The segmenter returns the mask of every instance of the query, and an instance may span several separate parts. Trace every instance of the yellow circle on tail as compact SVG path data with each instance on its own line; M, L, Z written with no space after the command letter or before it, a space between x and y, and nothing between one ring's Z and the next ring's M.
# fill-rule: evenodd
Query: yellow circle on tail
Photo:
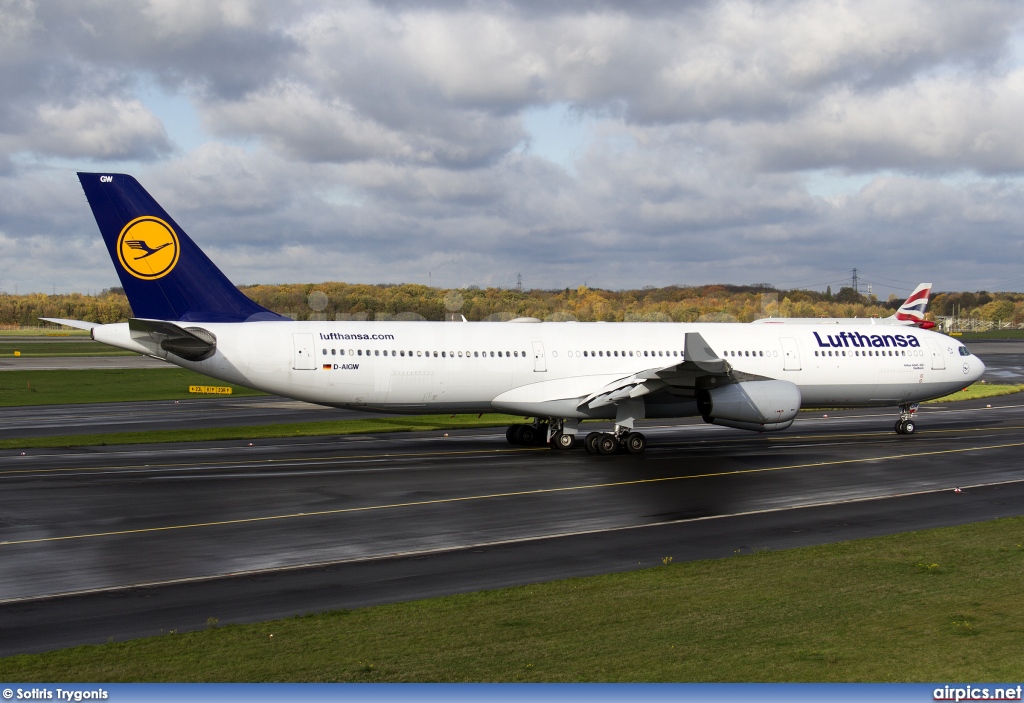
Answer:
M135 277L146 280L155 280L167 275L175 266L178 260L180 251L179 241L173 228L163 220L152 216L144 216L132 220L122 230L117 241L117 252L119 261L123 268Z

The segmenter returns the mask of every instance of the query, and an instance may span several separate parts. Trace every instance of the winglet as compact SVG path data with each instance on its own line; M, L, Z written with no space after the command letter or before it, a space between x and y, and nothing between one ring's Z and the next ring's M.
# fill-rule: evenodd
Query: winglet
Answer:
M711 373L726 373L729 367L727 362L719 356L704 339L700 333L692 332L685 334L684 349L684 361L694 363L699 369Z

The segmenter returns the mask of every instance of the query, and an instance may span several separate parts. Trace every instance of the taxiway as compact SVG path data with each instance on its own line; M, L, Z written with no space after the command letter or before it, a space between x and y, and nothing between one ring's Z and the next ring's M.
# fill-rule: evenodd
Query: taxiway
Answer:
M1024 513L1024 483L1019 458L1024 445L1024 400L1013 395L986 401L922 407L917 435L906 437L893 433L894 413L883 410L804 414L787 433L758 436L688 421L668 425L648 423L649 451L641 456L592 457L584 452L512 447L494 430L419 434L118 447L0 453L0 561L0 655L204 627L207 617L228 621L257 621L298 613L364 605L659 565L666 555L677 561L820 543Z

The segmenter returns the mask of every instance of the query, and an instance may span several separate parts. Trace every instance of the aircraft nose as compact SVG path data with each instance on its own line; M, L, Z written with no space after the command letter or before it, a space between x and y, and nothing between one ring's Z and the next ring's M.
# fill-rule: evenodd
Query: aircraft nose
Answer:
M973 359L971 366L971 371L972 381L979 380L986 370L986 366L980 358L972 355Z

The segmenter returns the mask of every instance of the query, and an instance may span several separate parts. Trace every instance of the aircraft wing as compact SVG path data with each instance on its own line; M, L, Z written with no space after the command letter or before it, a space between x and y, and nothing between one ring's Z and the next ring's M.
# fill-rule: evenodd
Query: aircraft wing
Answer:
M699 333L685 333L683 362L669 366L649 369L614 381L588 395L580 400L577 409L594 409L641 397L657 391L666 391L679 396L695 396L697 388L719 387L746 380L766 380L762 377L735 371L729 363L715 352Z

